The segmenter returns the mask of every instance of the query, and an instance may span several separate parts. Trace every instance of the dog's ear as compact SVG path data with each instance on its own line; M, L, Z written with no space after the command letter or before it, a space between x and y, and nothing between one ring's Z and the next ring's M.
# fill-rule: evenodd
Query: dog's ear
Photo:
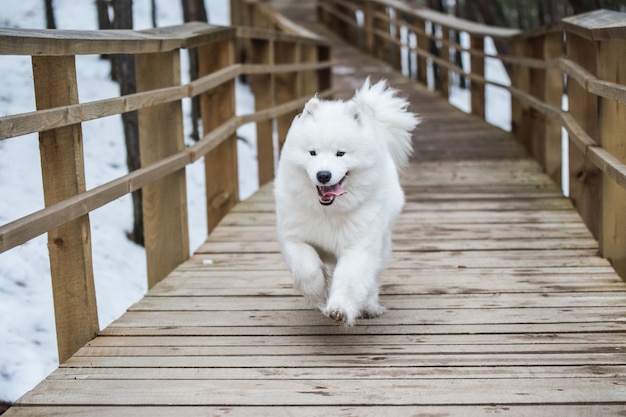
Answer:
M315 112L319 109L320 104L320 100L319 99L318 100L317 95L307 101L305 105L304 110L302 114L305 117L309 117L309 116L313 117Z
M344 112L344 114L353 118L360 124L361 122L361 113L358 105L354 100L350 100L345 103Z

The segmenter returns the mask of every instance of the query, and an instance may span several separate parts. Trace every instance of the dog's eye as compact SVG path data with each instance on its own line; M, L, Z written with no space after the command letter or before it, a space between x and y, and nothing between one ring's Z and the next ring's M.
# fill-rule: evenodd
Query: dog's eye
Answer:
M336 155L337 157L341 157L345 155L345 152L343 151L337 151Z
M310 152L309 150L310 155L312 156L316 156L316 152L315 150L311 150Z

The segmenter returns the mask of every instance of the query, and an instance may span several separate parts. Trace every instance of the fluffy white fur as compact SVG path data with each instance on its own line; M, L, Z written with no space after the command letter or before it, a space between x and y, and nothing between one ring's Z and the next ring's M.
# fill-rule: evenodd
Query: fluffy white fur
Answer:
M411 132L420 120L407 110L408 103L383 81L370 85L369 78L350 101L323 101L313 97L306 104L304 110L293 122L282 151L275 182L275 192L278 236L283 256L291 271L296 288L312 304L333 320L343 325L352 326L357 318L372 318L381 315L386 309L379 304L379 276L390 256L392 227L404 204L404 195L399 182L398 171L405 167L412 152Z

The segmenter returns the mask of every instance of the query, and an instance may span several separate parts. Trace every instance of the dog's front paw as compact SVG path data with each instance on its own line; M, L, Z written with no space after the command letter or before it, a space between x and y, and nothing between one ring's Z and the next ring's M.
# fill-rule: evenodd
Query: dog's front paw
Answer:
M388 310L384 307L377 304L377 305L369 307L361 312L360 317L358 318L367 319L373 319L379 317L387 311Z
M337 324L342 325L340 326L350 327L354 326L356 318L356 314L351 314L344 309L340 307L336 307L332 308L328 307L322 312Z

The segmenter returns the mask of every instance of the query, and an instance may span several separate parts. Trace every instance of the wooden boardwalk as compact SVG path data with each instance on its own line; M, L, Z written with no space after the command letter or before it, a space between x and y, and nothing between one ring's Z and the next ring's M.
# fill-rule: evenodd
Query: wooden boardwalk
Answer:
M378 320L360 320L355 328L340 328L312 309L296 294L276 244L271 186L265 187L230 213L195 255L149 292L145 297L10 409L5 416L277 416L488 416L626 416L626 285L598 253L597 244L561 192L509 135L457 109L338 41L333 51L339 62L333 79L347 97L366 75L388 78L410 98L412 109L425 119L414 136L416 156L403 178L408 203L397 224L392 261L382 278L382 302L390 310Z

